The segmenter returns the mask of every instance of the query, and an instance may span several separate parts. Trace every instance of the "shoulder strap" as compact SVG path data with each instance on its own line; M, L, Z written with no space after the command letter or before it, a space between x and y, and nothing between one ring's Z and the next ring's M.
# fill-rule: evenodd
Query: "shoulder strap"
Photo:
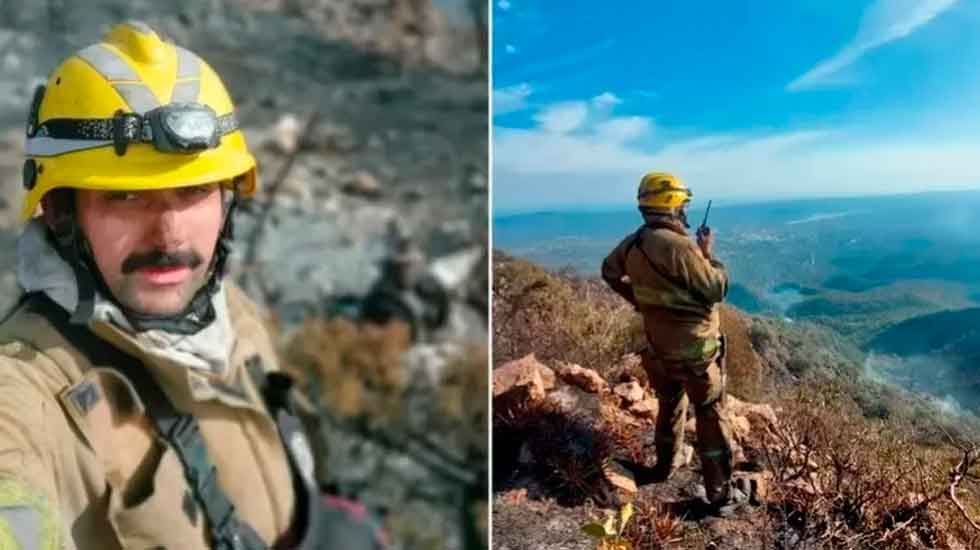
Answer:
M686 290L704 307L711 310L711 303L701 292L696 289L691 287L688 282L672 274L668 273L658 264L652 259L642 245L642 234L645 229L649 228L653 229L662 228L675 231L677 230L665 224L662 226L655 226L645 225L640 227L634 234L632 239L627 247L626 256L628 256L633 247L637 248L644 256L650 268L663 278L678 287Z
M100 339L85 326L71 323L67 312L43 293L31 293L25 299L28 309L45 317L63 337L95 365L115 369L131 382L146 407L147 413L160 435L171 445L181 462L189 485L208 522L212 543L216 550L267 550L268 546L250 525L240 520L232 503L217 482L216 469L208 454L196 419L191 415L178 412L155 380L139 359Z
M315 481L313 452L304 432L302 424L297 415L294 395L292 391L294 379L286 373L275 371L266 373L261 364L261 357L256 355L246 361L246 370L259 390L268 410L276 424L280 438L284 445L291 469L296 503L293 521L287 537L288 547L298 550L315 550L322 536L320 516L316 505L318 488Z

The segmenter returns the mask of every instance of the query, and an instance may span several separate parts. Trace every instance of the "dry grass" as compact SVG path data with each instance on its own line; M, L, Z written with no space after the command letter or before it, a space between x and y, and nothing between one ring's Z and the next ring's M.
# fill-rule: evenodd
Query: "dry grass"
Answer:
M685 537L685 528L683 522L669 513L664 506L647 496L642 496L633 503L635 512L632 520L627 525L623 533L624 538L630 541L635 550L661 550L683 542Z
M545 363L564 361L590 367L602 373L625 353L637 347L637 338L642 332L638 316L630 305L610 291L599 281L558 276L530 263L494 252L493 327L494 364L498 365L533 352Z

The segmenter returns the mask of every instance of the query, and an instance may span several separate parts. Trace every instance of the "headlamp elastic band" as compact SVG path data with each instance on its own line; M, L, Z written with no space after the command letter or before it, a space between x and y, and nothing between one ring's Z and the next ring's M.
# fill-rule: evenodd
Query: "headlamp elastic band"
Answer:
M118 155L124 155L129 144L138 143L152 143L159 151L174 153L196 153L205 149L217 147L221 137L238 130L239 126L234 111L217 117L209 107L192 103L172 103L152 110L143 115L119 111L113 118L101 119L75 119L61 118L48 120L36 127L33 135L28 135L26 146L26 155L36 157L48 157L76 151L113 145ZM196 117L202 120L213 119L214 131L209 135L181 136L167 121L169 115Z

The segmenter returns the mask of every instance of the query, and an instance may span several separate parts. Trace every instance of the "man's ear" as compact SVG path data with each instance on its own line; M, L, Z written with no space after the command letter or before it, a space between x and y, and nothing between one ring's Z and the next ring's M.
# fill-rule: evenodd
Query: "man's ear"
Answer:
M70 222L75 210L75 205L76 195L73 189L55 189L45 194L41 201L42 217L48 228L55 232L64 227L66 222Z
M41 198L42 218L49 229L54 229L56 218L55 208L53 204L53 200L50 192Z

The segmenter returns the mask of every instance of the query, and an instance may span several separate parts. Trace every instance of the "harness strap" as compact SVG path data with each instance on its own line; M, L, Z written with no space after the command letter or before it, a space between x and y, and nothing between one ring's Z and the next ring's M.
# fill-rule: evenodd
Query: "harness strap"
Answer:
M663 228L671 230L676 232L678 230L668 225L664 224L661 226L649 225L645 225L641 227L634 233L633 238L627 248L626 253L627 257L633 248L638 249L646 259L648 264L658 275L675 285L688 291L694 299L698 301L705 308L710 311L712 303L699 291L688 284L689 283L672 274L668 273L663 269L651 258L642 245L642 237L643 231L649 227L652 229Z
M322 536L317 505L318 488L314 472L314 456L304 433L303 427L296 413L292 392L293 380L289 375L279 372L265 372L261 366L261 357L255 356L246 361L246 370L260 389L265 403L277 426L280 438L286 449L292 475L294 493L297 498L293 521L285 542L286 547L296 550L315 550Z
M268 550L268 546L250 525L239 518L232 503L218 484L215 466L210 459L196 420L193 416L178 412L141 361L100 339L85 326L70 323L68 313L50 299L45 293L29 293L25 303L28 309L45 317L58 331L67 340L93 364L114 369L131 382L146 407L147 414L161 436L171 445L183 466L188 483L207 520L213 546L217 550Z

